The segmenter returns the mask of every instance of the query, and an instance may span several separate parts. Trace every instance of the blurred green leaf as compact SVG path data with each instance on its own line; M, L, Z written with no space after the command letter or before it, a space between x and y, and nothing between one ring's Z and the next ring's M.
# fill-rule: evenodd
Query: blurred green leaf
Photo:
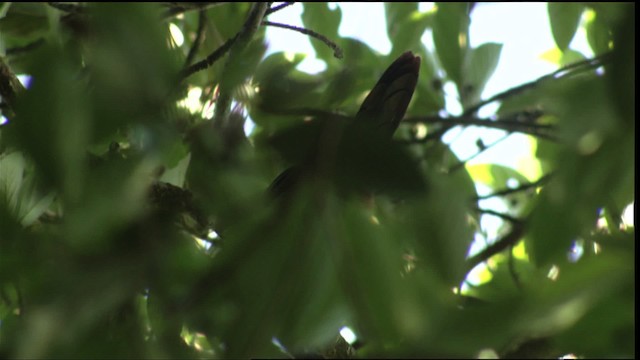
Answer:
M409 18L413 13L418 11L418 3L397 3L393 2L391 3L386 3L384 4L387 27L387 34L390 39L395 39L399 32L401 24Z
M548 12L551 28L555 43L560 50L565 51L568 47L576 32L584 7L582 4L574 3L564 3L554 2L548 4Z
M344 104L351 104L350 114L352 115L356 113L363 98L375 84L378 78L384 70L381 58L367 45L359 40L350 38L343 38L342 44L345 57L338 68L332 71L328 69L325 73L327 77L324 79L328 84L326 89L321 92L321 98L318 104L325 108L333 110L340 107Z
M411 222L411 227L415 232L415 239L416 253L420 262L423 262L429 271L434 273L441 282L449 286L454 286L460 282L464 276L465 270L465 258L470 244L473 238L472 226L468 216L469 210L469 199L456 183L451 182L448 177L432 175L429 179L429 192L427 197L416 203L412 204L411 213L407 215Z
M233 89L237 87L254 73L266 50L266 45L261 41L253 41L241 52L230 56L225 67L225 72L220 80L222 85Z
M139 3L140 4L92 4L91 9L94 13L93 24L96 37L89 44L87 61L90 65L92 84L94 86L96 126L93 133L96 140L109 136L117 129L124 125L139 122L154 122L163 119L160 115L176 83L178 71L178 59L171 55L166 45L168 34L168 28L162 26L157 20L160 15L160 9L152 5Z
M463 106L467 107L479 102L482 93L487 83L493 74L498 64L502 48L502 44L492 43L485 43L474 49L469 49L465 56L462 73L462 77L465 91L462 96Z
M549 183L541 197L540 202L532 215L532 249L536 263L541 264L547 263L564 255L573 239L593 226L599 208L607 204L607 194L601 189L615 189L630 194L627 173L633 169L633 156L619 156L614 154L633 154L633 137L625 131L624 122L612 112L610 95L605 92L603 86L605 79L591 76L556 89L562 93L550 93L545 101L551 109L557 113L560 119L561 130L567 138L567 146L560 151L555 163L558 170L558 178ZM561 102L557 96L563 96Z
M402 338L414 339L419 338L430 330L430 323L428 319L432 317L425 306L430 303L428 296L421 297L416 281L408 277L402 277L402 254L400 245L390 235L391 228L386 228L384 224L377 226L367 219L367 215L361 208L350 202L344 209L334 208L333 222L334 241L341 257L340 268L342 287L356 315L356 330L365 340L380 344Z
M463 198L472 199L476 197L476 189L470 172L464 167L451 171L449 169L460 165L460 160L456 155L449 147L439 141L438 143L426 144L423 147L423 156L424 173L429 174L434 173L444 175L456 190Z
M24 157L18 152L15 152L0 156L0 194L3 205L12 212L14 217L19 220L23 226L28 226L35 222L46 210L53 201L54 195L51 193L45 195L40 193L37 188L35 179L32 172L26 173L26 166Z
M417 3L385 3L385 8L387 19L387 32L389 39L393 39L392 45L392 49L388 57L391 59L395 59L407 50L417 51L421 45L421 39L425 30L433 24L433 13L420 13L417 8Z
M585 24L587 35L587 39L592 50L594 54L599 55L605 53L610 50L611 33L606 23L602 18L602 16L594 12L593 17Z
M463 60L466 52L469 46L468 41L468 30L469 24L468 3L436 3L437 10L434 16L433 23L433 39L440 63L446 72L448 77L461 89L462 87L462 76Z
M7 40L24 44L45 36L48 34L50 27L49 19L47 15L48 6L43 3L10 3L7 13L0 20L0 33L4 40Z
M304 345L308 346L321 345L335 336L344 317L338 301L337 272L332 260L331 240L323 224L322 215L326 210L323 203L314 208L306 206L310 194L302 193L298 201L291 204L292 208L288 211L281 209L279 214L275 213L262 225L247 227L240 224L229 231L229 243L220 253L215 274L219 280L216 292L220 307L226 303L234 309L216 329L228 345L228 356L254 356L273 353L278 350L271 344L272 337L276 337L287 346L295 350ZM239 261L247 265L240 267L235 266ZM254 301L258 296L262 301Z
M252 5L248 3L237 2L235 3L227 3L221 6L213 7L207 10L208 24L218 40L222 40L222 43L236 35L241 29L246 19L248 12Z
M299 109L312 106L317 104L319 94L317 90L323 85L318 77L295 70L295 66L303 60L304 56L300 54L289 60L284 53L275 53L266 58L256 70L254 81L258 86L258 92L250 109L250 115L255 122L271 131L285 125L285 116L273 114L275 112L291 109Z
M428 51L423 44L418 51L421 57L421 62L419 78L411 105L406 114L418 116L423 116L426 114L436 113L444 108L445 103L444 96L442 89L442 80L438 76L439 68L434 54Z
M627 275L634 265L630 254L614 251L606 256L591 257L580 260L576 263L560 266L557 280L553 281L546 279L539 284L540 287L537 292L528 298L530 305L527 310L518 321L520 326L534 332L539 332L564 330L573 326L599 303L605 300L614 294L628 293L627 287L631 286L630 279Z
M19 147L34 161L40 179L48 186L52 186L61 192L69 200L78 202L86 169L85 148L90 140L93 124L90 116L91 104L81 83L76 80L76 72L68 58L60 49L49 48L41 53L41 57L31 70L34 80L28 92L17 100L16 112L20 114L15 123L11 123L7 131L12 134Z
M496 164L479 164L475 165L469 166L469 172L475 181L485 184L495 190L501 190L508 187L522 185L528 183L527 178L512 168ZM515 180L515 184L511 183Z
M583 54L577 51L570 49L566 49L562 54L561 60L559 65L564 67L565 66L585 60L586 58Z

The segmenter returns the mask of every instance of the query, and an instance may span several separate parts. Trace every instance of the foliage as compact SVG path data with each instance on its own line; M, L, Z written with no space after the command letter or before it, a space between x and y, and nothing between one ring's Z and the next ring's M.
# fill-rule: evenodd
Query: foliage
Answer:
M196 358L317 356L330 357L474 357L482 355L556 357L570 353L587 357L631 357L634 353L634 228L621 221L622 210L634 200L635 60L634 4L548 4L550 24L564 67L555 73L487 99L480 97L500 58L502 44L468 45L471 3L438 3L435 11L420 13L416 3L386 3L387 32L394 45L389 55L380 55L359 40L340 37L341 10L322 3L306 3L302 19L318 57L327 63L326 71L313 75L295 69L305 55L277 53L265 57L264 18L286 5L237 3L87 4L82 3L3 3L0 15L0 92L5 123L0 128L0 358ZM352 135L336 124L348 123L385 68L406 50L422 57L419 82L407 115L390 144L365 133ZM454 126L480 126L529 135L540 176L495 164L467 166L440 139ZM338 180L310 179L285 199L272 199L264 191L279 172L313 154ZM464 114L444 116L443 82L455 85ZM569 47L572 37L582 25L596 57L589 60ZM493 101L501 104L495 118L478 118L477 109ZM493 236L478 225L482 216L503 220ZM354 330L359 341L348 345L337 335L344 325ZM506 213L480 207L487 198L502 199ZM434 52L419 41L426 30L433 34ZM375 185L375 199L356 185L364 181ZM247 138L243 129L247 114L256 126ZM474 238L485 240L482 249L469 253ZM171 36L170 27L185 35L182 45ZM24 89L15 73L32 77ZM326 42L343 51L342 61Z

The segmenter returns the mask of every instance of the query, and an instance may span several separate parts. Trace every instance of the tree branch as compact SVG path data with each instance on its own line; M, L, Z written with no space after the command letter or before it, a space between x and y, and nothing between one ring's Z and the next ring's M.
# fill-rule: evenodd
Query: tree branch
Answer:
M571 64L570 64L551 73L543 76L531 82L525 83L495 95L486 100L482 101L466 110L463 115L471 115L484 106L490 103L507 98L539 85L543 81L551 79L558 79L570 76L585 71L591 70L602 66L605 62L610 60L611 53L607 53L596 57Z
M467 126L478 126L503 130L510 132L518 132L552 141L558 141L552 132L556 126L549 124L541 124L535 123L535 119L541 116L541 113L520 112L503 118L493 119L480 118L472 116L449 117L445 118L437 116L417 117L408 118L402 121L408 123L443 124L443 127L421 139L416 139L405 141L408 143L424 143L437 138L439 139L444 133L453 127L458 125Z
M234 44L238 37L239 33L232 38L228 40L221 46L204 59L200 61L189 66L182 71L181 78L185 79L190 76L196 72L201 71L207 68L212 65L231 49L232 45Z
M519 219L516 218L509 215L492 210L488 209L477 208L476 211L480 212L481 214L485 214L495 216L508 221L513 224L519 224L523 223L523 220Z
M503 141L511 135L512 134L508 134L490 144L485 146L477 152L464 160L456 164L449 168L448 172L449 174L458 170L464 167L469 161L483 153L485 151L489 149Z
M544 81L552 79L558 79L568 77L579 73L597 68L601 66L611 59L611 52L599 56L568 65L535 80L515 87L495 95L486 100L481 101L475 105L465 110L458 119L467 119L484 106L499 100L503 100L523 92L538 85ZM435 132L416 142L422 143L441 138L447 131L458 124L447 124ZM552 135L537 132L526 132L526 128L517 130L532 135L550 140L556 140ZM476 125L484 126L488 124L477 123Z
M199 14L198 23L198 27L196 31L196 36L185 60L185 70L192 63L195 56L201 44L204 33L206 21L206 13L204 10L200 10Z
M477 254L467 259L467 265L466 272L471 271L474 267L506 249L516 244L521 239L524 234L524 222L520 221L512 223L512 228L509 233Z
M511 189L506 189L498 191L488 195L481 196L477 196L473 201L481 200L489 198L498 196L502 196L524 191L529 190L527 189L535 188L540 186L549 180L553 173L548 173L539 179L534 182L527 184Z
M285 3L267 10L263 13L260 19L259 25L266 26L273 26L293 30L318 39L326 44L334 50L334 57L341 59L343 56L343 51L338 45L324 36L311 30L294 26L266 21L261 21L268 13L272 13L294 3ZM213 64L229 51L230 51L235 42L244 30L244 28L232 38L228 40L205 59L187 67L182 72L181 79L185 79L194 73L205 69Z

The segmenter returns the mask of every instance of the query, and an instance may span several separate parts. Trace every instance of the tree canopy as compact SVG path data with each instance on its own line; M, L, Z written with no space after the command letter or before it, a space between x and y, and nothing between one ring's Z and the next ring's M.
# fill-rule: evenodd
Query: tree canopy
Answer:
M476 3L437 3L432 11L420 12L417 3L386 3L384 7L391 52L384 56L357 39L340 36L341 10L326 3L303 3L303 28L272 22L269 17L292 3L1 3L0 8L0 258L0 358L32 358L467 357L633 357L635 352L634 225L622 221L623 210L634 201L635 139L635 4L548 3L549 22L559 57L559 70L486 99L481 96L500 59L502 44L469 45L469 24ZM528 135L539 170L536 177L499 164L468 165L441 139L450 129L472 126ZM382 74L398 57L420 56L415 93L391 141L357 123L374 124L398 113L407 105L371 95L366 111L357 111ZM296 69L307 54L277 52L266 56L265 27L277 26L309 37L318 59L327 63L324 71L312 75ZM273 196L269 185L311 165L318 176L300 176L296 187L280 187L284 196ZM578 28L583 26L595 57L587 58L569 46ZM445 107L444 83L455 87L462 114L448 114ZM485 215L500 219L500 227L489 233L479 223ZM481 117L478 111L490 103L499 105L493 117ZM508 211L499 211L483 205L485 199L498 199ZM434 50L420 43L426 30L432 33ZM255 127L247 134L244 128L248 118ZM478 153L491 146L478 141ZM355 340L344 334L346 328L355 333Z

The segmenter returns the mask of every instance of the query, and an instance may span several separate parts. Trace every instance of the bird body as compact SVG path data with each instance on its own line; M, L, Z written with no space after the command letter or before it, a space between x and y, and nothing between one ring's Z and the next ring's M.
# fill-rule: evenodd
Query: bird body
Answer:
M319 141L309 146L324 150L322 152L312 151L304 156L304 161L288 168L275 178L267 191L274 197L280 198L294 192L299 184L312 177L340 174L340 178L349 187L360 187L365 189L370 185L374 185L381 172L376 170L377 156L385 156L385 154L377 154L377 149L383 148L382 143L390 141L405 113L417 84L420 62L420 58L411 52L405 52L388 67L363 102L353 122L346 124L329 123L319 135ZM388 173L394 169L387 169Z

